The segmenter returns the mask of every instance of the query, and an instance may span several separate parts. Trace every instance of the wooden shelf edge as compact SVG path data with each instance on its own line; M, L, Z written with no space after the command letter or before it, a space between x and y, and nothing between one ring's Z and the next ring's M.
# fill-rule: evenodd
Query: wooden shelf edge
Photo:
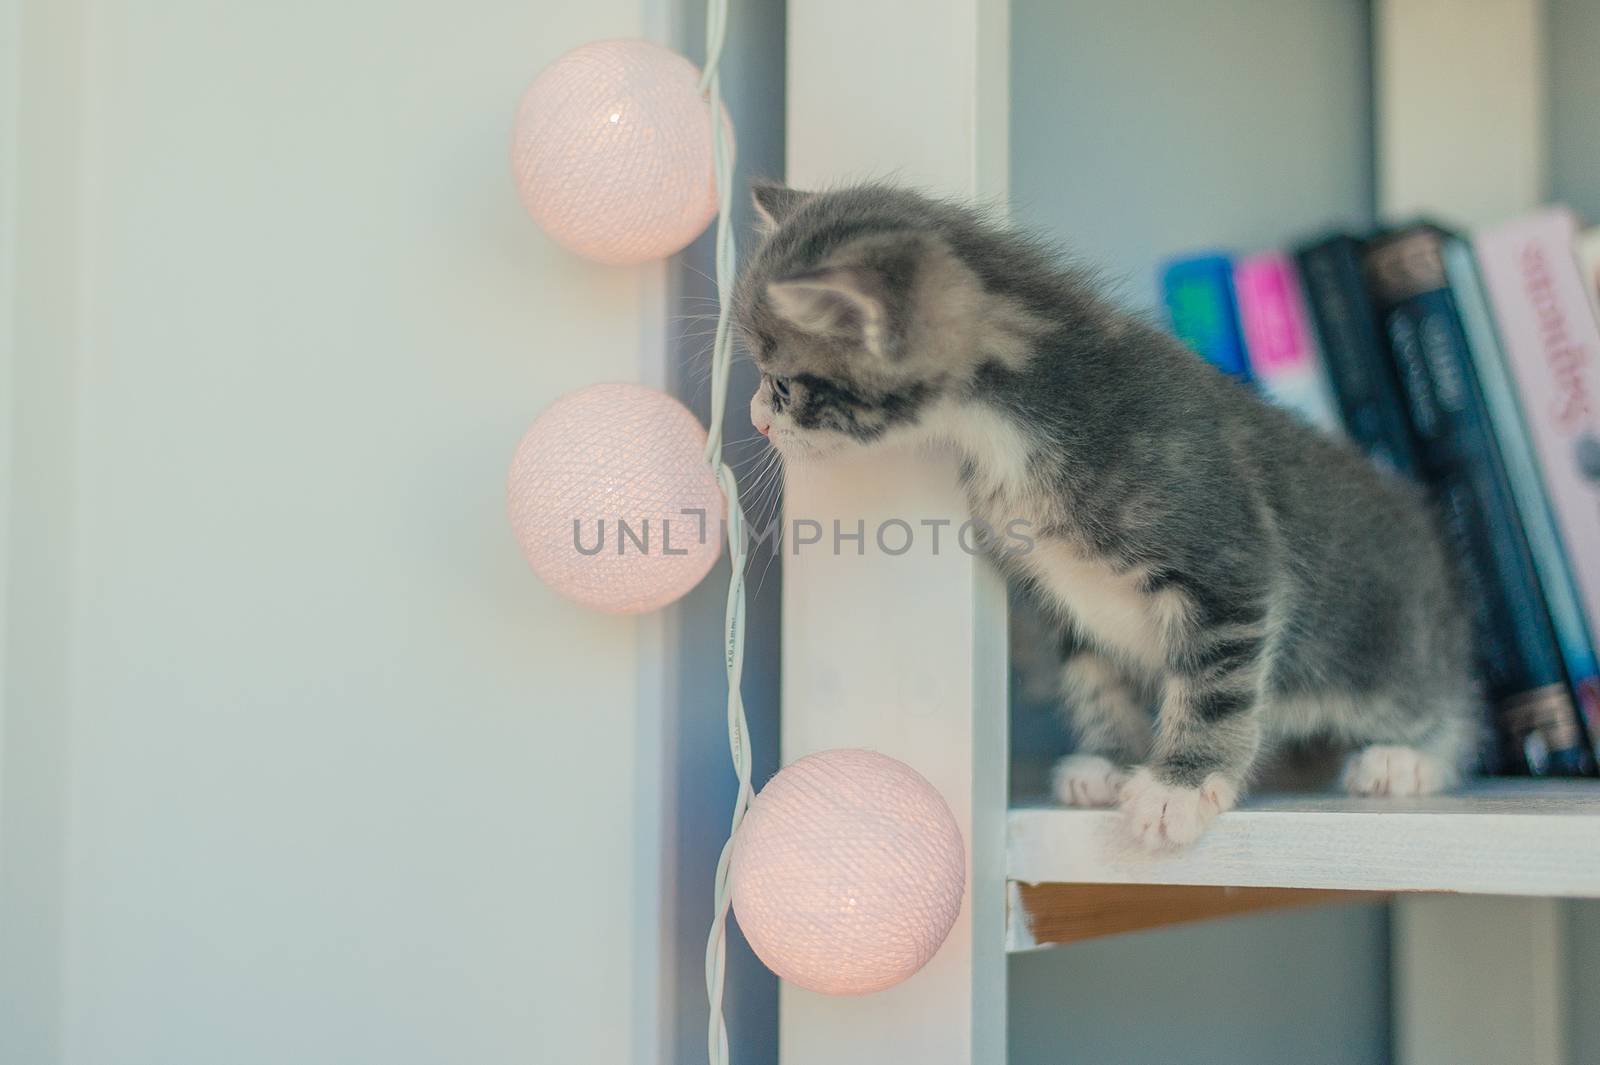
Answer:
M1031 884L1010 880L1007 895L1006 949L1013 953L1171 925L1288 908L1387 900L1391 894L1383 892L1319 889L1079 883Z
M1600 786L1592 782L1496 781L1476 784L1462 792L1423 799L1379 801L1325 795L1263 796L1220 818L1195 846L1176 852L1150 853L1131 843L1116 811L1071 810L1047 806L1013 807L1008 816L1006 878L1026 884L1110 884L1310 889L1368 892L1431 892L1548 897L1600 897Z

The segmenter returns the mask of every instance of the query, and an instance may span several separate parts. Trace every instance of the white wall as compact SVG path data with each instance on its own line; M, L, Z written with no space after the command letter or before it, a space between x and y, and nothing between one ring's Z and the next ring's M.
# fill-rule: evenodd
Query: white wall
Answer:
M1373 212L1368 0L1219 0L1181 4L1158 0L1012 0L1012 207L1019 220L1042 227L1122 286L1129 303L1157 306L1156 263L1168 256L1216 246L1242 251L1279 247L1322 226L1370 224Z
M20 165L5 171L17 282L10 380L5 702L0 791L0 1060L8 1065L253 1062L623 1062L651 1035L640 996L655 979L633 886L657 875L634 781L653 751L659 690L640 690L655 630L568 607L540 585L517 554L503 519L501 483L512 446L533 415L562 392L590 381L636 377L660 339L660 272L588 267L553 247L521 213L509 186L506 137L517 94L543 64L584 39L661 33L648 0L214 3L203 0L5 0L8 45L21 51Z

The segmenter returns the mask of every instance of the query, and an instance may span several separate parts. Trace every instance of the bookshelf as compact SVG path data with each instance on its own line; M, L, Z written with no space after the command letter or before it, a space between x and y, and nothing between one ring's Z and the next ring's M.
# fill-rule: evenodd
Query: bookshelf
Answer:
M1567 1014L1579 985L1582 946L1569 938L1579 923L1567 900L1600 898L1600 788L1583 781L1481 780L1454 794L1379 803L1323 793L1259 794L1218 822L1195 847L1158 856L1128 847L1113 811L1066 810L1043 801L1013 803L1006 821L1006 951L1012 957L1127 933L1266 912L1389 902L1387 942L1359 946L1372 917L1330 910L1313 928L1337 927L1356 938L1345 950L1370 952L1368 964L1388 969L1388 1018L1375 1024L1398 1062L1498 1063L1504 1061L1581 1064L1582 1014ZM1012 1002L1036 1003L1047 991L1034 985L1045 974L1062 972L1060 963L1012 968ZM1292 953L1302 924L1276 926L1279 940L1244 940ZM1034 1011L1012 1022L1033 1035L1062 1028ZM1246 947L1229 956L1232 966L1267 964ZM1137 967L1107 980L1143 979ZM1149 945L1135 951L1149 967ZM1322 958L1312 953L1303 962L1314 968Z
M1393 900L1361 965L1394 1001L1377 1032L1404 1062L1566 1062L1548 1009L1564 987L1561 898L1600 898L1600 786L1568 782L1484 781L1449 796L1393 802L1351 800L1329 790L1293 795L1263 792L1217 822L1194 849L1158 857L1132 851L1117 834L1116 812L1063 810L1037 798L1065 740L1048 699L1032 699L1006 668L1007 603L991 571L960 558L913 555L890 565L849 554L785 558L783 622L783 759L831 746L869 746L914 763L948 798L971 848L969 905L939 956L913 980L867 1002L826 999L787 987L781 991L781 1061L846 1065L904 1058L953 1065L1075 1060L1070 1027L1049 1016L1018 1025L1017 1002L1051 1003L1036 948L1187 921L1290 907ZM787 177L800 187L880 176L962 197L1006 200L1018 221L1068 243L1138 307L1154 307L1157 260L1197 248L1280 249L1326 228L1363 229L1388 216L1409 179L1450 168L1425 153L1394 154L1406 137L1385 130L1381 95L1412 91L1396 71L1423 75L1374 43L1384 19L1430 19L1453 0L1207 0L1189 5L1156 0L812 0L788 5ZM1592 84L1585 50L1560 38L1580 21L1600 21L1600 0L1480 0L1504 6L1508 26L1548 16L1543 40L1556 42L1548 70L1508 60L1507 82L1568 101L1517 147L1496 156L1495 190L1548 181L1547 166L1578 172L1568 126L1600 133L1585 95L1559 86ZM963 512L948 469L912 454L788 473L786 507L817 520L953 517ZM1063 1043L1007 1047L1008 1032L1050 1028ZM1225 1059L1188 1045L1163 1060Z

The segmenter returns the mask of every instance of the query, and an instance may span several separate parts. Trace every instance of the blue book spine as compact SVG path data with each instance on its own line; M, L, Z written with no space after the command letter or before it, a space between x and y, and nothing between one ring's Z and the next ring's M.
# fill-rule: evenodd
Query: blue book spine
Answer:
M1590 775L1594 764L1515 503L1461 320L1444 272L1441 249L1446 235L1432 226L1413 226L1374 242L1365 255L1368 280L1381 315L1418 444L1419 469L1440 506L1446 535L1454 548L1468 589L1499 736L1501 768L1509 772L1560 775Z
M1564 548L1509 367L1470 244L1453 236L1444 242L1443 257L1446 275L1459 312L1493 432L1503 458L1510 486L1572 687L1583 717L1591 726L1600 721L1600 663L1582 605L1581 595ZM1591 733L1591 746L1600 739Z
M1174 332L1195 351L1224 373L1242 381L1250 380L1250 371L1233 288L1233 269L1230 257L1218 254L1205 254L1169 260L1160 271L1163 297Z
M1416 444L1376 311L1366 287L1362 264L1363 243L1340 233L1298 248L1295 253L1310 312L1346 430L1352 441L1380 465L1409 477L1417 476Z

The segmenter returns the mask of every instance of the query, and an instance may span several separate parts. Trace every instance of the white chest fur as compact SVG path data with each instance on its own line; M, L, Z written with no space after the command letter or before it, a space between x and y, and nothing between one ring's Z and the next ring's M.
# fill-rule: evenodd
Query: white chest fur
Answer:
M1098 646L1152 671L1161 669L1167 660L1170 632L1181 621L1187 605L1177 592L1148 593L1143 589L1146 574L1138 570L1118 572L1103 561L1085 557L1070 544L1058 540L1041 540L1020 560L1049 601L1068 615L1081 634Z
M1102 559L1089 556L1068 541L1039 536L1031 549L1016 559L1034 578L1047 599L1069 616L1080 632L1097 646L1147 670L1158 671L1166 665L1170 635L1187 617L1188 603L1179 591L1168 590L1150 594L1143 589L1148 574L1138 570L1119 572ZM989 408L947 406L931 412L924 425L933 437L952 443L973 461L968 493L976 517L1003 533L1015 519L1034 535L1050 522L1051 504L1036 491L1031 469L1035 443L1011 418Z

